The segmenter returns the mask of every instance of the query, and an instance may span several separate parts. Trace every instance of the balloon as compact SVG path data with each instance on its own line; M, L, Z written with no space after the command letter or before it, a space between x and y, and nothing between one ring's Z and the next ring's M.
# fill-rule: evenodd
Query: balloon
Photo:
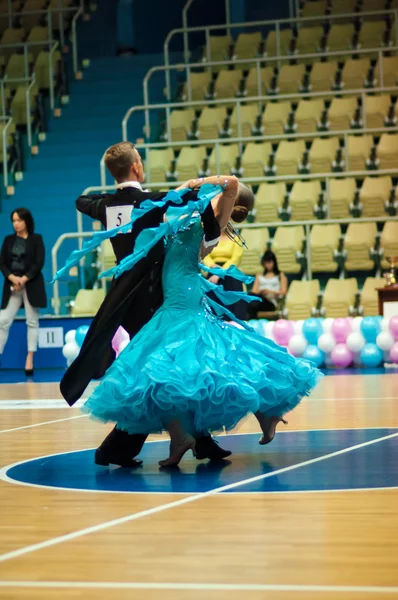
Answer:
M112 340L112 347L115 352L119 352L119 347L122 342L126 340L129 340L129 336L128 334L123 327L119 327L116 332Z
M324 320L322 324L324 334L325 333L330 333L332 329L332 324L333 326L334 319L329 317Z
M383 353L383 357L384 363L391 363L393 362L391 358L390 351L384 351Z
M348 335L346 342L346 344L349 350L353 352L360 352L364 346L366 342L365 338L364 338L360 332L353 332Z
M67 367L68 367L72 364L73 360L71 359L67 359Z
M80 347L78 346L76 342L69 342L63 347L62 352L63 356L67 359L69 359L72 361L77 357L80 351Z
M363 348L360 355L363 365L367 367L377 367L382 363L383 359L383 352L373 343L367 343Z
M398 342L395 342L391 349L390 350L390 358L392 363L398 364Z
M292 322L285 320L281 319L276 321L274 325L273 332L273 336L276 343L282 346L287 346L291 337L293 336L294 330Z
M331 353L325 353L325 355L324 362L325 366L329 367L333 365L332 359L331 357Z
M384 317L381 322L381 331L389 331L389 323L390 319L385 317Z
M367 342L375 344L377 336L381 330L381 326L379 321L374 317L364 317L361 323L360 328L362 334Z
M356 352L353 352L353 361L354 365L358 367L362 367L363 365L360 356L360 351Z
M378 334L378 335L376 339L376 343L379 348L384 351L388 351L393 347L394 343L394 339L392 335L389 331L383 331Z
M302 331L308 342L312 345L316 345L318 339L322 332L322 325L317 318L308 318L304 323Z
M294 323L294 333L297 334L301 334L302 332L303 327L304 323L304 320L299 320Z
M394 315L390 320L389 325L389 330L390 332L393 336L395 340L398 340L398 315Z
M262 320L253 319L252 321L251 319L248 323L254 330L258 335L263 336L264 336L264 333L263 324Z
M358 316L354 318L352 324L352 330L359 333L363 317Z
M348 367L353 361L353 355L352 351L348 348L346 344L342 343L338 343L333 349L331 353L331 358L333 363L336 367L343 368Z
M293 356L298 357L302 356L304 352L307 347L308 343L302 334L294 334L290 339L288 346L289 351Z
M331 332L335 339L339 343L345 343L348 336L352 331L352 327L350 322L344 318L336 318L333 323L332 327Z
M84 325L77 327L76 333L76 337L75 337L77 345L80 347L82 346L84 339L88 331L89 327L90 326Z
M325 354L316 346L314 345L308 345L304 352L302 357L312 363L314 366L319 367L324 361Z
M276 322L270 321L266 323L264 329L264 334L268 339L272 339L273 341L273 331L275 323Z
M324 333L319 337L318 342L318 346L320 350L326 353L330 353L332 351L336 344L336 340L335 339L331 333Z
M65 335L65 344L69 343L70 342L75 342L76 330L72 329L73 330L69 330Z

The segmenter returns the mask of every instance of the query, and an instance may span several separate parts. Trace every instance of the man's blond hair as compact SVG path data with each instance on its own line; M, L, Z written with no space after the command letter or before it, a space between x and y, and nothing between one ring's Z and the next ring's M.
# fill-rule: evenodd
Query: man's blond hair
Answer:
M114 179L118 182L126 181L128 179L132 165L138 161L138 153L133 143L129 142L121 142L109 147L105 154L105 163L108 170Z

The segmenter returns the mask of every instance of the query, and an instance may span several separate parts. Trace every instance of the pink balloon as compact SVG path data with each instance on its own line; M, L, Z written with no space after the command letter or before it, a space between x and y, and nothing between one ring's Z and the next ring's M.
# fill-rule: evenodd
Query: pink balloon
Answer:
M398 342L395 342L391 349L390 350L390 359L392 363L398 364Z
M112 346L113 350L117 353L119 352L119 347L122 342L130 339L128 334L124 328L123 327L119 327L114 336L112 340Z
M344 318L336 318L332 325L331 332L334 337L338 343L345 343L348 336L352 331L352 327L351 323L348 319Z
M342 343L338 343L333 349L331 353L331 359L333 364L337 367L343 368L348 367L352 363L353 359L353 353L348 349L346 345Z
M287 320L279 319L281 320L276 321L274 325L273 332L273 336L276 343L284 347L288 346L290 339L294 333L294 327L292 322Z
M398 341L398 315L395 315L390 319L389 324L389 329L394 338L394 339Z

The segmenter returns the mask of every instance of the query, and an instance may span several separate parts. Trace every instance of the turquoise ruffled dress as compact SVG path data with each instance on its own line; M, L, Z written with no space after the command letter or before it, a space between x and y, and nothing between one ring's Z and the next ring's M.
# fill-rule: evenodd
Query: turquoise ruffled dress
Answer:
M204 185L199 200L165 214L169 220L155 229L144 231L137 239L135 252L112 270L116 277L136 263L161 236L165 237L166 252L163 270L164 303L151 320L130 342L108 370L103 379L84 405L83 410L101 421L117 423L117 427L130 433L153 433L163 431L170 418L180 418L191 433L232 429L246 415L259 410L269 416L281 416L294 408L317 384L322 374L305 361L294 358L283 348L257 334L243 322L238 327L222 320L220 315L225 315L225 309L207 298L206 292L212 289L225 304L237 302L236 292L224 292L219 286L214 286L201 276L198 258L203 236L202 224L198 214L204 210L219 189ZM235 276L242 281L249 280L234 267L228 271L210 270L222 276L226 274Z

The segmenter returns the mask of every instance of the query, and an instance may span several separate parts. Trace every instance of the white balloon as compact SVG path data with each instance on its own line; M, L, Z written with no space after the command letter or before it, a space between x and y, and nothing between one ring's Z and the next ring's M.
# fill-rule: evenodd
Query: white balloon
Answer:
M302 333L303 323L304 325L304 320L299 320L295 322L294 327L294 333L296 334L300 334Z
M393 346L395 341L393 336L392 335L389 331L383 331L378 334L378 335L376 339L376 343L379 348L384 351L389 351L392 347Z
M365 344L366 343L365 339L362 335L362 334L357 331L354 331L348 335L346 342L347 348L353 352L360 352ZM355 323L355 318L354 321Z
M67 367L68 367L72 364L73 360L71 359L67 359Z
M324 320L322 325L324 333L330 333L331 331L334 320L334 319L329 317Z
M354 318L352 322L352 326L353 332L359 332L360 330L361 323L363 319L363 317L358 316Z
M308 343L304 336L300 334L294 334L290 339L288 346L288 351L294 356L301 357L304 352L308 344Z
M78 355L80 351L80 349L76 342L69 342L63 347L62 352L63 356L67 359L69 359L73 361Z
M389 331L389 323L390 319L386 317L384 317L381 322L381 331Z
M363 366L363 364L360 357L360 351L353 353L353 362L354 366Z
M265 337L270 338L268 339L273 339L273 334L274 322L272 321L270 321L266 323L264 327L264 331Z
M325 366L329 367L330 366L334 366L331 355L331 353L325 353L324 361L325 365Z
M383 359L385 363L392 364L391 356L390 355L390 351L388 350L389 351L384 351L383 355Z
M76 332L75 328L71 330L69 330L65 335L65 344L76 341L75 340Z
M336 341L331 333L324 333L319 337L318 342L318 348L324 352L326 353L330 353L336 345Z

